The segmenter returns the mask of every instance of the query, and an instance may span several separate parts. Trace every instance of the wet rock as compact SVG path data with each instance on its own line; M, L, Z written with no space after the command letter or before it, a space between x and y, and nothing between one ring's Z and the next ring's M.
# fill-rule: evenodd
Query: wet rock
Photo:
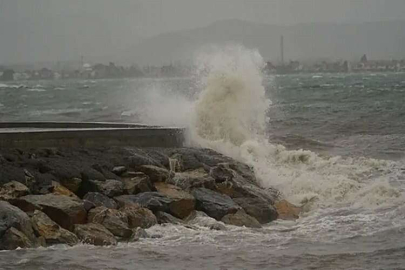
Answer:
M220 221L225 215L230 214L236 213L241 207L234 202L229 196L221 194L217 192L203 188L197 188L192 191L192 195L196 198L196 209L202 211L206 213L210 216Z
M221 222L219 222L213 218L208 216L208 215L203 212L199 211L193 211L184 221L191 225L195 225L204 227L208 228L212 230L227 230L226 226Z
M83 243L90 244L97 246L117 245L117 241L112 233L100 224L94 223L90 223L86 224L76 224L74 227L74 232Z
M139 167L138 170L146 174L149 178L152 183L159 182L164 182L169 179L173 176L173 173L168 171L167 169L159 167L152 165L143 165Z
M79 190L82 182L82 179L78 178L71 178L69 179L64 179L60 180L60 182L61 184L72 192L76 194Z
M153 213L153 212L148 209L135 204L132 204L132 205L121 208L120 211L126 214L128 219L128 224L130 228L138 228L136 227L144 228L148 228L152 226L157 224L157 220L156 217Z
M27 195L30 193L29 189L23 184L19 182L15 181L11 181L11 182L5 184L1 187L0 188L0 199L7 200L14 198L16 198Z
M125 213L115 209L110 209L103 207L98 207L89 211L88 217L88 221L92 223L97 223L102 225L115 235L115 236L127 239L132 236L132 230L128 226L128 218Z
M129 177L123 178L124 185L124 189L125 193L131 195L140 193L145 192L155 191L155 189L150 181L148 176L141 172L137 172L139 173L131 174L132 177Z
M78 197L71 191L59 183L58 182L52 181L52 184L53 188L52 193L58 195L62 195L78 199Z
M241 210L240 210L234 214L229 214L224 216L224 217L220 220L226 224L230 225L239 226L243 226L253 228L261 228L261 226L259 222L254 218L245 213L245 211Z
M119 176L123 175L127 170L128 169L124 166L116 166L118 167L114 167L112 170L113 173Z
M150 238L149 234L142 228L139 227L135 229L134 228L133 233L130 239L130 242L134 242L140 240L138 239L146 238Z
M177 217L182 219L188 216L195 208L195 199L192 195L187 192L182 190L178 187L168 184L159 182L154 184L158 192L166 196L172 200L169 206L170 213Z
M48 217L46 214L40 211L36 210L31 218L31 221L35 232L38 236L42 236L45 240L47 245L58 244L63 244L74 245L78 243L78 239L75 234L74 234L69 231L62 228Z
M285 200L281 200L275 204L275 207L278 213L278 217L279 219L288 220L294 220L299 218L299 215L301 211L301 208L294 205Z
M19 248L32 248L37 246L25 235L25 234L13 227L12 227L5 231L1 239L0 240L0 250L13 250Z
M204 169L200 168L192 171L183 172L174 174L174 177L165 182L179 187L184 190L189 190L193 188L198 188L203 187L209 189L215 189L215 180L210 176L207 173Z
M84 196L83 201L89 202L93 204L95 206L90 208L92 208L96 207L103 206L107 208L114 209L118 208L118 206L116 202L112 199L103 194L96 192L89 192Z
M162 212L161 213L160 211L156 213L156 217L159 224L163 224L167 223L174 224L184 224L186 223L182 220L173 216L168 213Z
M161 211L168 212L170 208L170 204L172 203L172 200L166 196L157 192L146 192L135 195L124 195L115 197L115 199L121 207L127 205L131 205L135 204L149 209L154 212Z
M128 162L131 167L136 169L143 165L148 165L161 166L158 161L157 161L145 154L137 153L132 153L132 155L128 158Z
M5 201L0 201L0 238L2 238L8 229L14 228L23 233L31 242L35 242L35 237L30 220L27 214L18 208Z
M274 206L269 203L269 202L264 200L260 198L234 198L236 199L232 199L239 205L240 205L247 214L253 217L257 220L262 224L266 224L278 218L278 214Z
M256 179L253 174L249 174L246 165L240 164L221 163L214 167L210 169L210 175L215 179L216 185L216 190L233 198L249 197L250 198L259 198L273 205L279 195L276 190L270 189L265 189L261 187L257 184Z
M94 181L90 181L95 185L95 190L93 191L99 192L109 197L113 197L121 195L124 193L124 185L121 181L117 180L112 180L100 181L92 180Z
M74 224L82 224L86 222L87 214L84 207L83 202L74 198L69 197L61 195L49 194L45 195L30 195L26 196L13 200L13 204L21 209L26 212L34 212L35 210L39 210L43 212L48 216L55 222L65 229L72 231Z

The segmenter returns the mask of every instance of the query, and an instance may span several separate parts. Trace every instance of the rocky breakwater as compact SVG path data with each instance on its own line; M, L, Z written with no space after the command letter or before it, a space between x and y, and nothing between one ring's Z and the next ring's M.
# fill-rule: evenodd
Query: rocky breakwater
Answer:
M12 149L0 150L0 249L5 250L61 244L74 245L80 242L96 245L116 245L118 241L135 241L143 237L149 237L145 229L157 224L170 223L191 227L198 225L218 230L226 229L225 224L257 228L278 218L279 214L276 205L282 205L280 214L284 217L296 218L299 211L296 207L293 214L289 215L289 208L294 207L286 202L280 203L277 190L260 188L250 167L208 149L180 148L141 148L55 149L26 150Z

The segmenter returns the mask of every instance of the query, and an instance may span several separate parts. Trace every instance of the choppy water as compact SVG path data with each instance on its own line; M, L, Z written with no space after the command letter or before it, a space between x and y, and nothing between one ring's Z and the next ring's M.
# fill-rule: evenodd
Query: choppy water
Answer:
M147 231L163 238L146 239L130 244L121 243L116 247L94 247L83 245L72 247L58 246L42 249L0 252L0 269L7 269L391 269L405 269L405 206L404 202L405 168L405 74L401 73L373 74L289 75L263 78L265 94L272 102L267 114L265 133L270 143L244 138L246 134L241 131L242 143L220 140L210 145L218 150L254 165L261 184L276 186L291 200L297 203L313 199L314 205L297 221L277 221L261 229L248 229L229 226L227 231L211 231L204 228L193 229L176 226L155 226ZM29 81L0 84L0 121L54 120L73 121L120 121L187 126L190 121L190 112L195 106L194 101L201 90L194 78L160 79ZM217 114L229 114L245 108L247 96L242 100L235 95L231 100L241 106L216 112L216 105L211 108ZM223 127L224 131L240 132L233 127ZM222 106L233 107L225 97ZM199 103L209 108L207 98ZM241 88L241 94L244 88L232 82L232 86ZM251 78L240 82L255 83ZM311 151L294 151L302 148ZM254 109L242 113L250 114ZM286 150L276 144L285 145ZM220 101L224 96L213 99Z

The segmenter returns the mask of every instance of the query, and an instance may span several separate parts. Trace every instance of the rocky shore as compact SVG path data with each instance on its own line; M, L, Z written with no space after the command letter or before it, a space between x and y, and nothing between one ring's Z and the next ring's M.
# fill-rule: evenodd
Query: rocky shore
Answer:
M279 198L278 190L262 188L258 185L252 169L246 165L208 149L182 148L122 148L72 149L53 148L28 150L14 149L0 149L0 250L10 250L18 248L29 248L59 244L74 245L81 242L96 245L115 245L120 241L136 241L140 238L157 237L147 233L145 229L157 224L172 223L190 227L197 226L205 226L215 230L226 230L225 224L258 228L278 218L297 218L299 213L298 208Z

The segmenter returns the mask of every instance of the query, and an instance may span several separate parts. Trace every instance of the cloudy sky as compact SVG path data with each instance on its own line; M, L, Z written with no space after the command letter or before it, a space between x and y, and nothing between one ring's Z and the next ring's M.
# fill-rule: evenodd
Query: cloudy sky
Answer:
M270 24L292 24L314 22L357 22L401 20L405 19L405 0L203 0L63 0L0 0L0 63L40 61L63 61L79 58L81 54L92 56L109 55L132 46L151 36L166 32L202 27L219 20L238 19Z

